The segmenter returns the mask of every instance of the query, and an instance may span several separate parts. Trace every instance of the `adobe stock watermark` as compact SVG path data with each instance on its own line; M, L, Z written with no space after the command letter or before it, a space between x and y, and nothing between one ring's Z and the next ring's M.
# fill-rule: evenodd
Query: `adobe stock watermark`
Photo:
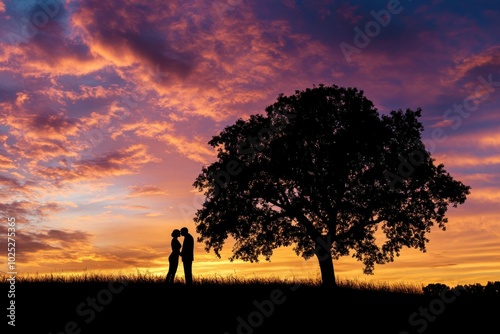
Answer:
M78 140L78 144L81 156L88 156L103 142L106 135L111 135L116 130L112 122L107 123L105 122L101 122L96 126L88 129L84 132L80 134L80 138ZM137 109L140 103L146 99L146 94L137 94L135 91L128 94L122 95L120 99L113 100L113 104L120 106L122 113L117 117L119 121L123 121L132 117L133 117L133 111ZM162 83L170 76L169 72L162 71L159 63L153 68L147 68L146 71L154 82L158 83Z
M76 314L81 317L85 324L90 324L97 317L96 312L102 312L113 300L114 296L122 292L123 290L129 283L123 278L119 281L113 281L109 282L108 287L100 290L97 293L94 297L87 297L85 301L76 306ZM70 320L64 325L63 330L55 333L54 334L78 334L82 333L81 322ZM53 334L52 332L48 334Z
M283 126L271 126L260 129L254 136L250 136L238 143L238 153L242 159L232 159L226 162L224 167L209 175L212 179L211 185L214 189L214 194L216 197L219 193L221 188L225 188L232 178L236 177L243 172L243 170L246 165L245 161L250 161L257 153L263 150L266 143L269 143L276 134L283 129ZM197 209L203 205L204 201L204 197L200 194L196 194L192 200L192 205L184 204L180 204L178 208L185 221L192 221L192 215ZM289 119L293 119L298 115L294 112L287 112L279 108L274 107L277 114L283 115Z
M36 0L35 5L39 7L39 10L33 12L30 17L22 17L20 20L22 24L18 24L19 28L19 34L14 32L9 32L7 36L9 40L9 42L13 44L25 42L30 39L36 36L39 32L42 29L53 19L60 13L65 1L63 0Z
M355 34L353 38L353 45L342 41L339 46L348 64L352 62L351 58L353 54L360 54L362 49L366 48L370 44L371 40L380 35L382 28L386 28L391 22L393 16L401 13L404 9L399 0L389 0L387 3L386 8L378 11L372 10L371 9L370 14L373 18L373 20L367 22L364 27L364 30L357 26L353 28ZM408 0L406 1L410 2L413 0Z
M452 107L444 111L442 118L443 121L449 123L452 130L457 130L463 124L463 120L469 118L472 112L477 111L481 103L489 99L491 94L495 92L497 87L500 87L500 81L494 81L493 74L489 74L486 78L480 74L477 78L479 83L475 88L473 93L464 98L462 103L455 103ZM395 189L395 185L400 182L403 182L406 178L410 177L418 166L425 162L429 152L434 152L436 148L436 143L443 143L448 137L444 127L437 127L432 130L430 140L423 140L425 145L422 149L413 151L406 157L399 157L400 163L398 167L397 173L385 170L384 175L390 184L391 189Z
M7 281L9 288L7 295L9 301L7 311L8 325L15 327L16 317L16 278L17 274L16 259L16 219L13 217L8 217L7 220L8 230L7 237L7 270L6 274L8 275Z
M287 300L285 291L281 289L275 289L270 292L269 298L261 301L254 300L252 303L255 309L248 313L247 317L238 316L236 319L237 323L236 332L238 334L252 334L256 328L260 327L265 323L265 319L271 317L275 311L276 307L282 304ZM295 291L299 288L300 284L296 284L289 288L290 291ZM230 334L228 331L223 334Z
M242 158L237 160L233 159L226 163L225 168L211 174L213 180L214 192L215 196L219 193L220 189L226 187L232 177L235 177L240 174L245 166L245 161L251 161L257 154L265 149L265 145L271 142L274 136L280 132L284 127L284 125L276 126L271 124L269 127L265 127L259 130L254 136L250 136L239 143L237 153ZM289 119L294 119L297 115L293 112L287 112L281 109L275 107L275 112L288 118Z
M115 129L112 121L108 122L101 122L96 126L88 129L84 132L80 134L80 138L78 140L79 152L81 156L90 156L95 149L103 142L106 135L111 135ZM145 97L134 92L127 95L123 95L120 100L112 101L116 104L121 106L122 112L118 117L118 121L123 121L131 117L133 109L137 108L139 102L143 101Z
M434 299L429 302L428 307L419 307L418 312L414 312L410 315L408 319L409 325L413 327L412 329L416 330L417 333L422 333L428 328L429 322L434 322L439 315L443 314L446 308L446 305L454 302L460 294L460 289L465 290L463 287L458 286L450 290L449 287L441 290L439 297ZM402 331L398 334L411 334L411 332L406 331Z
M275 289L270 292L269 298L261 301L253 300L254 309L245 316L238 316L236 319L237 324L236 329L236 334L250 334L254 333L254 330L264 325L266 319L271 317L274 313L277 307L278 306L283 304L287 299L286 291L295 292L302 285L298 282L287 289ZM332 244L330 234L326 239L320 236L316 237L315 253L319 260L320 261L331 260L331 256L327 256L331 253L331 248ZM228 331L223 334L230 334Z
M416 168L425 162L427 158L427 154L423 153L424 149L420 150L414 150L406 157L399 155L398 158L400 162L398 166L397 174L394 173L388 170L384 171L384 175L390 186L392 190L396 189L396 185L400 182L404 182L404 180L412 175Z
M481 103L482 103L489 99L492 93L496 92L496 88L500 87L500 80L494 81L493 75L491 72L486 78L481 75L477 76L478 83L472 93L463 99L462 103L455 103L452 107L445 110L442 116L442 121L450 123L450 127L452 130L456 130L462 126L464 119L468 119L471 115L471 112L477 111ZM446 134L445 128L441 127L435 127L431 133L431 139L426 142L426 146L430 152L434 152L436 148L436 143L443 143L448 137ZM497 73L500 78L500 70Z

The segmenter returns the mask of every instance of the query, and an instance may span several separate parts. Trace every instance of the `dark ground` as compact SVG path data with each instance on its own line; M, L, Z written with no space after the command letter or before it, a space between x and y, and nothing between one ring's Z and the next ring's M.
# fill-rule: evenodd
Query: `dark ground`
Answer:
M160 283L144 283L130 282L125 286L118 282L111 285L107 283L36 283L17 283L16 292L16 330L7 325L8 317L2 316L7 333L45 334L120 333L209 333L228 334L243 333L382 333L386 334L411 333L498 333L500 322L500 296L496 295L460 295L453 301L444 302L442 297L341 289L333 290L317 287L270 284L256 285L198 285L188 288L181 284L168 287ZM2 308L7 315L8 300ZM9 288L3 283L0 287L4 292ZM409 317L415 312L413 323L409 323ZM445 297L452 299L453 295L450 291Z

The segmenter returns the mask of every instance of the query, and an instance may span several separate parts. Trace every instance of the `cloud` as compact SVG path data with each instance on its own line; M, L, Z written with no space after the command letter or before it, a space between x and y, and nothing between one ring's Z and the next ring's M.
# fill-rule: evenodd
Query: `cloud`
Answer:
M96 86L80 85L75 89L69 90L64 88L57 84L39 92L40 95L45 95L52 101L57 102L62 105L66 105L71 102L89 100L96 101L109 99L110 98L122 96L124 93L124 89L119 88L116 84L112 84L106 87L102 85L98 84Z
M32 254L40 251L51 250L57 249L57 247L53 247L37 237L35 233L19 233L16 236L16 240L18 245L16 255L18 261L26 261ZM0 226L0 234L3 237L7 235L7 226ZM20 222L16 218L16 223Z
M499 193L497 188L488 187L478 188L476 187L471 190L471 199L485 203L495 203L500 204L500 193Z
M16 167L12 159L10 159L10 158L0 154L0 172L3 172L9 170L15 169Z
M449 76L455 83L466 79L471 80L477 83L477 76L482 75L497 74L500 69L500 46L492 46L480 51L481 52L472 53L465 57L456 59L456 66L449 71Z
M80 143L77 139L84 130L84 124L77 118L72 118L68 117L62 112L55 112L55 105L51 105L49 100L45 98L39 98L36 94L23 92L19 94L15 106L11 103L4 103L5 109L0 120L0 124L6 127L7 131L3 141L3 145L9 155L16 158L16 160L24 159L35 164L39 161L48 161L53 159L76 158L81 150Z
M496 131L500 130L498 129L491 129L494 130L490 134L482 136L479 139L479 145L483 148L491 148L496 149L499 153L500 151L500 133Z
M140 210L148 210L149 208L148 206L138 205L108 205L103 208L110 209L116 209L133 211Z
M112 72L131 85L153 90L162 95L162 107L172 110L172 119L178 119L188 115L199 115L221 121L235 115L240 116L247 114L256 107L263 110L270 98L276 97L281 91L277 88L284 81L276 74L282 72L294 80L289 84L292 92L302 77L299 68L306 65L313 73L322 73L331 62L326 55L325 45L304 34L291 34L291 24L283 19L266 22L256 20L257 11L244 2L228 3L221 7L201 1L193 3L152 1L145 4L141 1L104 2L94 0L69 4L52 20L30 40L12 49L19 64L16 72L25 76L35 76L88 75L105 76ZM84 85L78 90L61 90L56 84L41 91L47 96L62 103L66 100L73 100L104 96L110 92L98 86L92 90ZM290 58L290 52L294 52L295 56Z
M127 174L130 172L139 170L143 166L151 162L157 162L161 159L148 154L146 145L140 144L136 144L127 148L109 153L103 156L88 160L84 160L78 163L76 169L83 174L91 175L94 174L102 174L106 175L111 174Z
M466 148L476 153L480 151L483 153L493 153L495 150L500 148L500 128L492 124L492 125L486 128L481 126L477 127L471 127L460 132L457 132L459 126L466 122L473 121L471 120L459 119L455 117L450 123L443 121L444 125L454 126L450 129L442 129L445 131L439 140L435 141L439 143L439 146L450 150L460 147L462 151ZM442 125L441 127L446 127Z
M11 13L14 22L23 22L23 24L10 24L9 43L5 45L10 59L15 56L21 66L17 67L12 67L12 71L30 76L46 75L50 76L71 75L83 75L97 71L103 68L108 63L103 59L95 56L86 45L79 42L76 36L71 35L71 23L70 18L71 14L68 10L68 4L63 5L60 1L54 1L49 13L36 3L23 9L13 9Z
M50 229L44 234L42 239L48 241L61 243L63 247L64 245L72 244L89 241L90 237L88 233L81 231L67 231ZM39 235L39 239L40 237L43 235Z
M5 216L17 218L15 220L22 223L26 223L36 221L40 221L45 218L52 214L57 213L62 211L63 209L58 203L54 202L47 202L47 203L35 201L20 200L16 200L11 202L4 202L0 204L0 211L4 213Z
M5 118L4 124L8 125L12 129L11 134L24 138L29 141L33 140L46 139L62 141L68 137L76 134L78 130L78 124L77 120L67 118L57 114L43 113L36 113L36 114L13 116L8 114Z
M161 135L161 139L171 146L173 146L177 151L193 161L198 162L204 164L210 161L215 155L215 151L204 142L201 138L193 138L194 140L189 139L184 136L175 136L170 134L166 134L162 136Z
M146 185L144 186L129 186L130 191L127 197L141 197L148 196L165 195L168 193L159 187L152 185Z
M146 145L140 144L136 144L126 148L107 153L91 159L77 161L70 167L49 167L39 166L36 172L39 176L54 183L55 185L62 186L66 181L71 183L91 180L95 180L108 177L128 175L136 173L140 171L142 167L149 163L162 161L160 159L148 153Z
M20 188L22 187L20 183L14 178L8 177L1 175L0 176L0 186L8 188Z
M122 127L120 131L122 133L128 131L134 132L137 136L141 137L152 138L156 138L168 131L172 131L174 128L173 124L169 123L165 121L160 121L153 120L149 121L142 121L133 123L125 124Z
M154 71L159 69L168 73L168 82L172 77L185 78L191 70L193 55L177 50L173 42L166 39L165 34L161 31L164 27L159 23L164 23L173 16L177 6L174 2L167 4L162 2L160 11L160 2L154 0L145 6L143 2L138 1L112 2L105 2L93 0L80 3L72 18L72 22L79 31L92 53L97 54L112 64L118 67L129 67L138 66L141 73L147 76L149 80L154 80L156 75L161 74ZM167 14L162 17L156 17L152 12ZM144 21L146 17L150 18Z
M17 233L16 238L17 250L16 254L18 261L23 263L23 265L34 266L38 266L41 258L45 258L44 262L47 264L57 263L60 265L67 265L67 263L72 261L76 262L81 257L88 253L91 248L92 235L86 232L77 230L57 229L46 229L33 232L26 231L22 233ZM6 228L0 226L0 234L5 233Z
M41 113L23 114L22 112L17 114L5 114L0 123L9 129L7 140L3 143L8 154L17 160L25 162L27 166L33 167L42 162L48 162L54 159L59 159L61 162L68 158L76 158L80 149L77 141L71 141L72 137L76 137L82 130L81 123L76 119L70 119L61 115L52 113Z
M446 167L452 168L463 167L475 167L494 166L500 164L500 155L493 154L495 155L482 156L474 155L470 153L448 153L446 154L435 155L434 157L438 163L442 161Z

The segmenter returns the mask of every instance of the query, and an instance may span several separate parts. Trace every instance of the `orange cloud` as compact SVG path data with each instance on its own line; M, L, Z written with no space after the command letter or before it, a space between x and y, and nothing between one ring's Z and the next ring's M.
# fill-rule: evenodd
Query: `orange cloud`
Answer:
M460 147L462 152L470 150L476 154L480 152L483 154L494 154L495 151L500 152L500 133L499 135L500 128L493 126L485 129L480 129L459 133L453 133L453 129L448 132L450 133L444 133L441 139L435 141L436 148L437 147L448 150L454 150L455 148ZM436 124L436 126L443 127L447 125L454 125L454 121L443 121Z
M68 101L75 102L73 101L88 100L94 100L110 98L120 96L124 94L123 90L115 85L114 84L108 87L104 87L100 85L94 86L82 85L78 86L78 90L66 90L62 88L61 89L56 82L53 86L49 87L38 92L36 92L43 96L47 96L50 100L58 103L65 106L68 104Z
M14 163L10 158L3 155L0 155L0 171L6 171L11 169L15 169L16 167Z
M148 210L149 208L149 207L141 205L106 205L108 206L104 206L104 208L109 209L116 209L133 211L140 210Z
M104 60L98 59L82 59L78 56L62 55L56 57L54 56L52 61L48 62L47 63L45 55L41 54L38 59L28 55L25 59L25 65L21 74L29 76L37 76L41 75L60 76L66 75L81 76L96 72L109 65L109 63Z
M146 121L135 123L126 124L121 128L121 132L129 131L133 131L137 135L141 137L152 138L156 138L168 131L172 131L174 129L173 124L163 121L157 121L154 120L150 121Z
M151 2L147 7L136 1L127 1L127 4L96 1L87 1L81 5L72 17L72 22L89 47L92 53L98 55L116 67L133 69L134 66L139 69L138 75L146 75L145 80L155 80L157 66L169 73L168 81L174 77L180 78L186 76L190 70L190 66L187 55L179 53L159 31L155 31L159 20L164 20L173 16L177 5L155 2ZM158 12L167 13L168 16L156 17L150 14L153 7L162 7ZM147 27L141 26L148 17ZM126 26L123 22L127 22Z
M483 203L499 203L500 205L500 193L497 188L484 188L486 187L480 188L476 187L471 190L470 200L471 199L472 200L479 201Z
M184 136L175 136L170 134L166 134L159 137L168 144L174 147L175 149L188 158L194 161L202 163L206 163L215 156L215 151L210 148L201 138L194 138L194 140L191 140Z
M60 6L57 15L49 20L44 24L36 27L30 21L17 32L11 32L7 35L11 43L5 45L6 50L3 57L5 61L15 59L16 66L11 66L10 70L25 77L38 77L44 75L50 77L55 77L63 75L69 75L80 76L98 71L110 64L106 60L92 53L86 45L76 42L77 36L68 36L68 28L65 21L62 17L67 13L64 6ZM29 30L29 34L25 31L22 30Z
M479 138L479 143L481 147L486 148L493 148L499 151L500 151L500 133L498 133L499 129L497 129L493 131L488 135L483 136Z
M490 166L500 164L500 155L478 156L465 152L462 154L455 153L437 154L433 156L436 160L437 163L443 163L448 169L452 167L469 167Z
M2 121L3 124L11 128L10 133L19 138L24 138L29 141L42 139L57 140L65 140L69 136L75 135L79 130L77 121L57 114L40 113L42 114L16 115L5 115L5 117Z
M23 113L24 109L28 110L32 108L31 104L25 105L27 102L23 102L23 109L14 113L14 109L6 112L0 120L0 124L4 125L8 129L8 133L4 137L3 146L9 154L19 160L26 159L28 166L40 162L45 162L55 159L76 158L79 150L77 141L70 140L78 135L82 130L82 126L80 121L76 119L71 119L60 114L50 113Z
M456 64L455 68L449 70L448 77L452 79L455 83L456 82L464 78L474 70L480 68L490 68L497 69L500 65L500 47L496 46L492 46L479 53L475 53L469 56L461 58L456 58ZM492 73L491 70L488 74Z
M23 245L23 251L19 255L19 261L22 261L25 267L34 269L32 273L40 266L40 258L44 258L43 262L51 267L55 264L58 266L73 265L77 264L81 259L92 254L92 247L91 245L92 235L86 232L75 230L75 231L64 229L47 229L38 231L23 233L16 237L16 241Z
M129 186L130 192L127 196L128 197L137 197L163 195L167 194L164 190L156 186L151 185L147 185L145 186Z

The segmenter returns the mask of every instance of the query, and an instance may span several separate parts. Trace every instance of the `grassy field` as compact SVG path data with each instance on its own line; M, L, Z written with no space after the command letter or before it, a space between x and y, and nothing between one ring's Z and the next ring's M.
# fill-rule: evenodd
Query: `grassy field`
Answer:
M133 275L102 275L89 273L75 276L62 275L18 276L15 286L16 323L15 332L9 325L7 333L79 334L84 333L165 333L186 332L230 334L239 333L402 333L457 333L468 327L474 328L474 333L489 333L489 327L498 329L498 319L500 312L500 293L475 293L456 288L424 294L423 286L408 284L369 283L353 280L339 280L337 289L324 288L316 281L284 281L269 279L224 277L198 278L192 287L185 287L182 281L170 286L164 284L164 277L140 273ZM9 286L4 275L1 288L7 294Z

